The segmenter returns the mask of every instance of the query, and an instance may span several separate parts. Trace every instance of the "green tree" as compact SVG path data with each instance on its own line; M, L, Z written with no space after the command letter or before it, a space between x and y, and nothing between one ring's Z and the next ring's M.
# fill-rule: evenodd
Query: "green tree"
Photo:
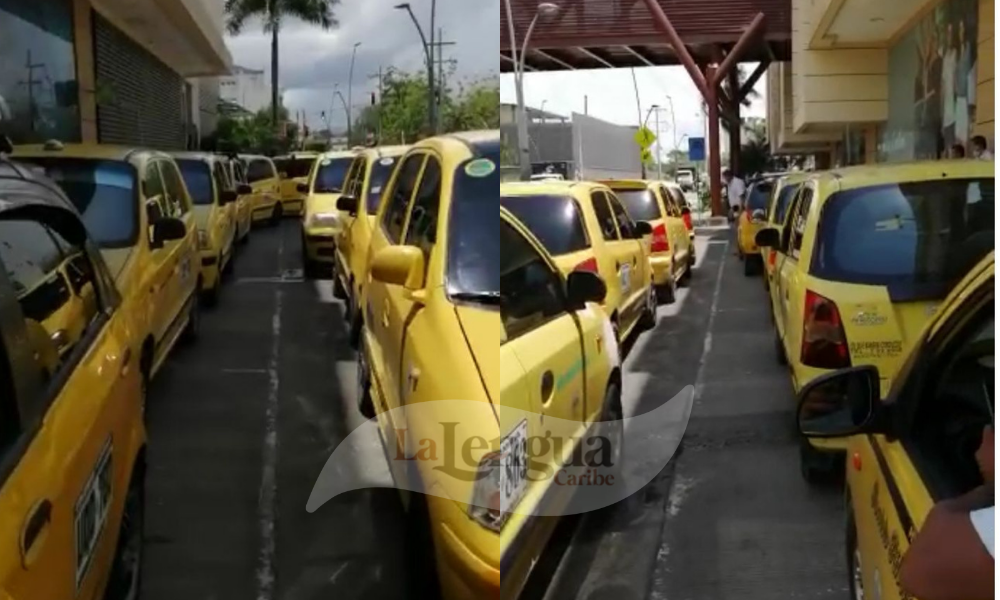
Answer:
M459 131L477 129L494 129L499 127L499 88L494 80L473 82L467 89L464 85L460 88L456 97L448 106L449 110L443 113L443 121L446 131Z
M274 124L271 109L263 109L250 117L234 117L224 116L219 119L214 138L206 144L211 149L230 152L253 153L273 155L289 152L297 136L297 125L288 121L288 110L282 106L278 108L279 123L284 123L287 130L280 131Z
M336 27L338 22L334 15L333 8L339 4L341 0L225 0L225 10L228 15L226 26L230 34L237 35L242 32L248 20L255 17L263 20L263 31L271 34L271 86L272 100L271 123L279 123L279 45L278 40L280 30L284 20L289 17L294 17L310 24L317 25L326 30Z

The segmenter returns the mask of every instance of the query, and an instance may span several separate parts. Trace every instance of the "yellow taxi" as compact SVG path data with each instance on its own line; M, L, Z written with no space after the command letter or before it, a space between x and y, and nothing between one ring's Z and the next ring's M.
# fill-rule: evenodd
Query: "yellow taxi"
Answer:
M616 194L604 184L595 182L552 181L503 183L500 189L501 205L517 217L541 242L563 272L567 274L579 270L591 271L601 276L608 288L604 307L614 326L620 342L637 329L648 329L656 324L657 291L653 284L649 236L656 233L648 222L633 220Z
M757 245L777 250L774 306L775 346L779 362L787 362L796 392L817 376L849 366L876 365L881 373L881 390L887 391L926 323L931 319L948 291L974 264L994 248L994 168L991 162L966 160L855 167L809 175L791 205L785 228L764 228L756 236ZM839 466L840 456L816 452L814 446L837 449L834 443L802 444L802 470L807 479Z
M533 508L565 497L549 480L526 479L524 467L508 469L508 485L501 485L499 448L516 444L521 449L530 437L544 435L543 413L585 426L599 420L621 425L620 372L610 321L598 305L606 289L593 271L573 272L566 278L536 239L503 208L497 220L495 195L500 184L500 138L498 130L447 135L423 140L406 152L386 188L372 235L369 283L362 291L364 314L359 365L360 407L364 415L376 418L388 458L400 456L399 429L407 428L416 435L441 435L440 424L428 411L412 410L403 424L399 410L438 400L459 399L460 407L442 419L459 422L463 439L505 440L499 445L438 442L443 450L428 460L388 460L396 481L411 481L430 494L409 493L407 523L409 571L429 598L438 586L446 599L517 597L546 544L557 519L529 515ZM482 476L466 478L447 477L443 461L456 461ZM537 384L545 375L552 380L551 393L543 397ZM613 438L613 461L621 458L622 435ZM506 417L510 410L525 417L515 423Z
M649 262L652 269L652 277L659 299L666 303L673 302L676 286L687 282L691 275L695 259L693 239L693 228L689 229L691 216L682 192L676 184L666 182L635 180L610 180L604 182L622 202L632 219L649 223L653 230L649 251Z
M246 174L243 164L236 155L227 155L225 161L226 171L230 188L236 191L237 197L235 204L236 236L238 243L247 243L252 226L252 214L255 201L253 189L247 182Z
M348 323L351 343L356 346L363 317L358 309L362 286L367 274L368 249L375 226L375 220L383 190L400 158L409 146L387 146L359 150L349 170L343 192L335 203L338 212L348 218L336 242L336 247L333 274L336 295L345 301L346 311L345 319Z
M282 208L280 200L280 181L277 170L272 160L266 156L241 154L239 157L244 166L247 182L252 190L252 223L267 222L273 225L279 221L282 215Z
M743 263L744 275L749 276L760 274L764 269L764 262L761 251L758 247L755 240L756 235L767 223L767 209L775 186L773 178L762 178L750 182L743 203L741 210L737 218L737 255Z
M343 190L354 161L354 151L333 151L318 155L314 160L313 167L305 183L298 184L298 190L305 200L302 216L301 246L303 267L307 277L317 277L329 273L334 263L336 244L342 230L351 224L353 217L337 209L337 201Z
M137 366L146 381L155 376L178 340L185 334L192 339L197 335L200 321L198 300L199 260L195 210L175 161L165 153L97 145L82 145L51 142L43 146L18 146L12 156L42 171L59 185L79 212L93 240L97 244L121 295L119 310L135 337L132 350L137 359Z
M227 177L224 157L208 153L186 152L173 153L193 202L199 252L201 257L200 281L203 297L210 306L217 303L221 288L222 276L231 266L235 248L236 232L236 207L237 191L232 188Z
M794 172L783 175L776 180L766 211L767 220L763 227L780 228L785 227L789 207L800 189L808 174L804 172ZM777 253L774 248L760 246L761 260L764 266L763 275L764 286L768 291L773 305L774 297L772 285L776 263Z
M0 159L0 406L4 412L4 426L0 432L5 467L0 481L0 528L5 544L0 554L0 598L74 598L127 600L138 597L142 562L146 433L142 413L143 384L138 354L132 349L131 316L124 311L115 282L89 232L101 231L93 222L87 224L55 184L39 175L37 170ZM69 308L76 326L67 331L63 314ZM101 181L122 182L128 179L122 172ZM132 198L119 194L123 213Z
M914 332L914 341L883 402L880 387L885 374L877 365L855 366L814 379L800 391L799 428L804 436L841 440L846 447L846 553L852 598L911 598L900 586L900 563L935 503L980 491L984 483L975 456L985 428L994 426L995 386L995 254L991 252L952 290L929 323ZM992 507L993 482L987 486Z
M301 215L307 194L302 190L302 185L307 183L318 153L312 152L295 152L288 155L276 157L274 163L278 171L280 182L279 186L282 215Z

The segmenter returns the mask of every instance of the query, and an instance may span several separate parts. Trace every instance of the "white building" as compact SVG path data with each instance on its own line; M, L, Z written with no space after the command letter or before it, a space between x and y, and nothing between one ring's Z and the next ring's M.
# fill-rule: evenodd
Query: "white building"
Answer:
M254 113L271 106L271 87L268 77L263 70L256 70L234 65L231 75L219 77L219 97L223 100L235 103Z

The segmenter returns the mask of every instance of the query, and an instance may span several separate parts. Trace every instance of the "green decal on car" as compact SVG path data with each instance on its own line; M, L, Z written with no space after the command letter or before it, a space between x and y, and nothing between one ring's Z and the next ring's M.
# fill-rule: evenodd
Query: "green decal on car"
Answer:
M496 169L495 163L488 159L483 158L473 160L466 165L465 170L466 175L476 178L483 178L492 174Z
M583 365L583 359L578 359L566 372L560 375L556 383L557 390L561 390L568 385L581 373Z

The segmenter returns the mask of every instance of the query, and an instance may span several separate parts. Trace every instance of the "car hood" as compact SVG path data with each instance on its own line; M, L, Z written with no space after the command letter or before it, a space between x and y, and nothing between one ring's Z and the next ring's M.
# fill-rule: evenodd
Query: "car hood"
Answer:
M341 195L340 193L328 194L317 194L313 193L307 198L306 205L306 213L308 214L337 212L336 206L337 202Z

